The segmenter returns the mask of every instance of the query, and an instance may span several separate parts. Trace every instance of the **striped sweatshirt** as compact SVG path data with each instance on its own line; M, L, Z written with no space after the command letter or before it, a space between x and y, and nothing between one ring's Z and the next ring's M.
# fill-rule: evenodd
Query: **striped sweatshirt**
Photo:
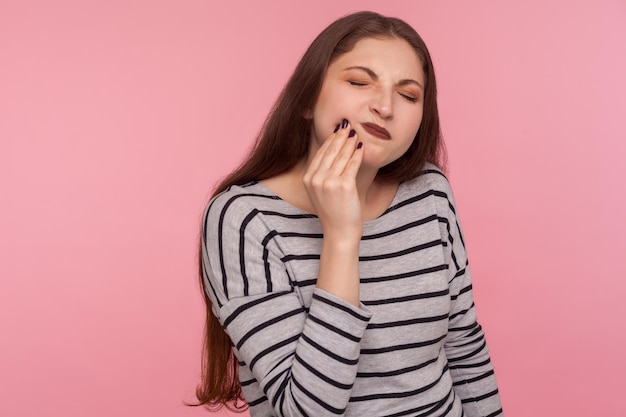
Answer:
M241 385L252 416L445 416L490 417L502 415L499 394L483 331L477 322L466 250L449 182L434 165L428 164L422 176L400 184L390 208L377 218L364 223L359 255L360 305L356 307L316 287L323 234L318 217L288 204L259 182L233 187L213 198L207 207L203 221L203 259L205 286L215 314L231 339L238 360Z

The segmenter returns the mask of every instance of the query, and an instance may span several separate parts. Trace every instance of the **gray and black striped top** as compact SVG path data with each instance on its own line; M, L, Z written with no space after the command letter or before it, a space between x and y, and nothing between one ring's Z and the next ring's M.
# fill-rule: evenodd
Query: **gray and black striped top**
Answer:
M231 338L240 366L240 378L244 395L253 416L482 416L497 416L502 414L496 381L481 326L477 323L466 251L448 180L430 163L424 175L401 184L391 205L381 216L364 224L359 260L361 305L357 308L315 286L323 234L318 218L287 203L260 183L235 186L217 196L209 204L204 217L203 256L206 285L215 313Z

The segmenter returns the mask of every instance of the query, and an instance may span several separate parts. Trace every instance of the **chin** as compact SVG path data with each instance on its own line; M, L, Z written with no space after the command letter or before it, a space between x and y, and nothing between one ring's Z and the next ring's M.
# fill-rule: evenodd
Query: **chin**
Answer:
M362 165L372 168L377 169L377 170L393 162L399 158L392 158L388 156L384 156L379 154L375 152L370 152L368 153L366 148L363 158Z

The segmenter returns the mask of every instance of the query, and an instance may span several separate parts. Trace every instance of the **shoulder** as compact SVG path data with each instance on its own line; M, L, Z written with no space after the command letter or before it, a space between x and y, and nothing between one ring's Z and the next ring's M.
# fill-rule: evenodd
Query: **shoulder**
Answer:
M256 208L262 208L268 205L273 201L281 199L257 182L252 182L244 185L233 185L226 190L213 197L207 205L206 210L210 215L227 212L232 213L245 213Z
M457 213L455 201L451 185L446 175L438 167L431 163L427 163L419 176L402 184L403 194L404 199L421 199L435 203L430 207L435 210L438 216L444 218L455 218Z
M449 181L445 174L435 165L431 163L426 163L419 176L402 184L404 188L414 193L425 192L439 194L443 193L450 196L452 193Z
M229 229L237 233L245 231L246 235L253 233L265 233L269 230L288 230L296 228L302 230L315 229L316 216L306 212L286 202L273 191L260 182L253 182L245 185L234 185L211 199L206 207L203 218L203 230L223 234Z
M208 203L204 211L203 224L203 228L207 229L220 228L224 225L233 225L242 224L246 218L256 214L270 202L279 199L256 181L242 185L233 185L226 190L213 197Z

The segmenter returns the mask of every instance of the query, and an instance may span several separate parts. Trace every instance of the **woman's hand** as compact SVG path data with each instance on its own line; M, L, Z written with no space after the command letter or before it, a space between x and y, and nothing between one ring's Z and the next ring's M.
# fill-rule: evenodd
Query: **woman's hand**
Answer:
M361 145L357 146L357 137L355 131L351 129L346 119L322 145L310 163L303 177L304 186L319 218L323 229L325 238L355 238L359 241L362 233L362 210L356 184L356 176L362 161L363 152Z
M356 183L356 177L362 160L363 150L358 146L355 131L350 128L348 121L344 120L341 126L322 145L312 160L303 178L304 185L322 226L324 236L321 251L317 287L356 306L360 304L359 280L359 247L363 229L362 210Z

